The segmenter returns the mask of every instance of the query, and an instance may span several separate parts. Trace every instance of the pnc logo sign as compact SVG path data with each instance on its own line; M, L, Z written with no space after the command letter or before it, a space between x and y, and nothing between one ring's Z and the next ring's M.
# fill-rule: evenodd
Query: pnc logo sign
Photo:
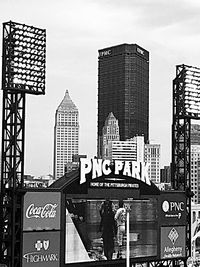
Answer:
M161 224L163 225L178 224L176 225L184 224L182 225L186 224L186 200L184 192L175 192L173 193L167 193L161 194L160 210Z
M111 55L111 51L112 53L111 49L107 49L109 50L100 51L99 54L100 57Z
M141 48L137 47L137 52L143 55L144 55L144 52Z
M170 201L170 202L166 200L162 203L162 208L165 213L168 212L173 211L177 212L175 211L184 211L184 202L182 201L183 202Z

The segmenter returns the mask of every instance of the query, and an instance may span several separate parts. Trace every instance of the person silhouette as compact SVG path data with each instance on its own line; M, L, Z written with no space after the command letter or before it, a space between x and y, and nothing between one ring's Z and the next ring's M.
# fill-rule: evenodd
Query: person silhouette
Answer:
M100 227L99 229L102 233L103 242L104 254L107 259L107 260L111 260L113 255L114 249L114 237L116 234L116 230L114 217L114 213L112 207L112 203L110 200L106 200L103 204L103 208L100 211L101 218Z
M126 213L126 209L124 208L124 204L123 200L120 200L119 203L119 207L116 212L115 217L114 217L117 223L117 236L118 248L118 252L117 256L118 258L122 258L122 252L123 238L125 234L125 229Z

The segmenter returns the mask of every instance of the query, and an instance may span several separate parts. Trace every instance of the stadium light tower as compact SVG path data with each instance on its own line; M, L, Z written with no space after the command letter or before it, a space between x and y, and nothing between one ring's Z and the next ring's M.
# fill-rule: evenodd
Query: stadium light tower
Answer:
M200 69L192 66L182 65L176 66L176 77L173 81L173 113L172 136L172 179L173 189L178 190L182 190L186 192L187 198L187 213L188 217L187 238L187 255L190 256L191 254L191 219L191 197L194 195L191 191L190 161L191 149L190 133L191 125L191 119L200 120Z
M8 267L20 266L20 262L22 250L22 242L21 238L22 234L22 201L23 197L19 189L23 189L24 165L25 114L25 96L27 93L36 95L45 94L45 78L46 44L46 30L10 21L3 24L3 41L2 74L3 106L2 104L2 150L1 173L0 208L0 263L5 263Z

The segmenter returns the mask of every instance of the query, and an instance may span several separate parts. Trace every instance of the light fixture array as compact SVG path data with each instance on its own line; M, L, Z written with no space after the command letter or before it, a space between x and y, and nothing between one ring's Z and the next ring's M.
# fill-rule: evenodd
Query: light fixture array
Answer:
M184 97L185 111L185 115L188 116L196 118L194 117L200 117L200 69L195 67L189 66L184 65L184 83L183 81L184 87Z
M6 52L4 56L6 61L6 83L5 85L6 89L13 89L25 91L30 93L39 94L45 94L45 81L46 47L46 31L44 30L22 24L11 22L7 23L10 27L6 38L4 38L5 42L5 50Z

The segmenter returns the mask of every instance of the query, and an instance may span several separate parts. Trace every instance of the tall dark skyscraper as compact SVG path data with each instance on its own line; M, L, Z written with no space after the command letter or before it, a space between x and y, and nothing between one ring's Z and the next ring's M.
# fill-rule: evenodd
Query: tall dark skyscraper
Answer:
M123 141L136 135L144 135L145 142L147 142L149 138L149 52L136 44L124 44L106 48L99 50L98 65L98 156L101 156L102 136L102 130L106 119L109 113L112 111L119 123L120 139Z

